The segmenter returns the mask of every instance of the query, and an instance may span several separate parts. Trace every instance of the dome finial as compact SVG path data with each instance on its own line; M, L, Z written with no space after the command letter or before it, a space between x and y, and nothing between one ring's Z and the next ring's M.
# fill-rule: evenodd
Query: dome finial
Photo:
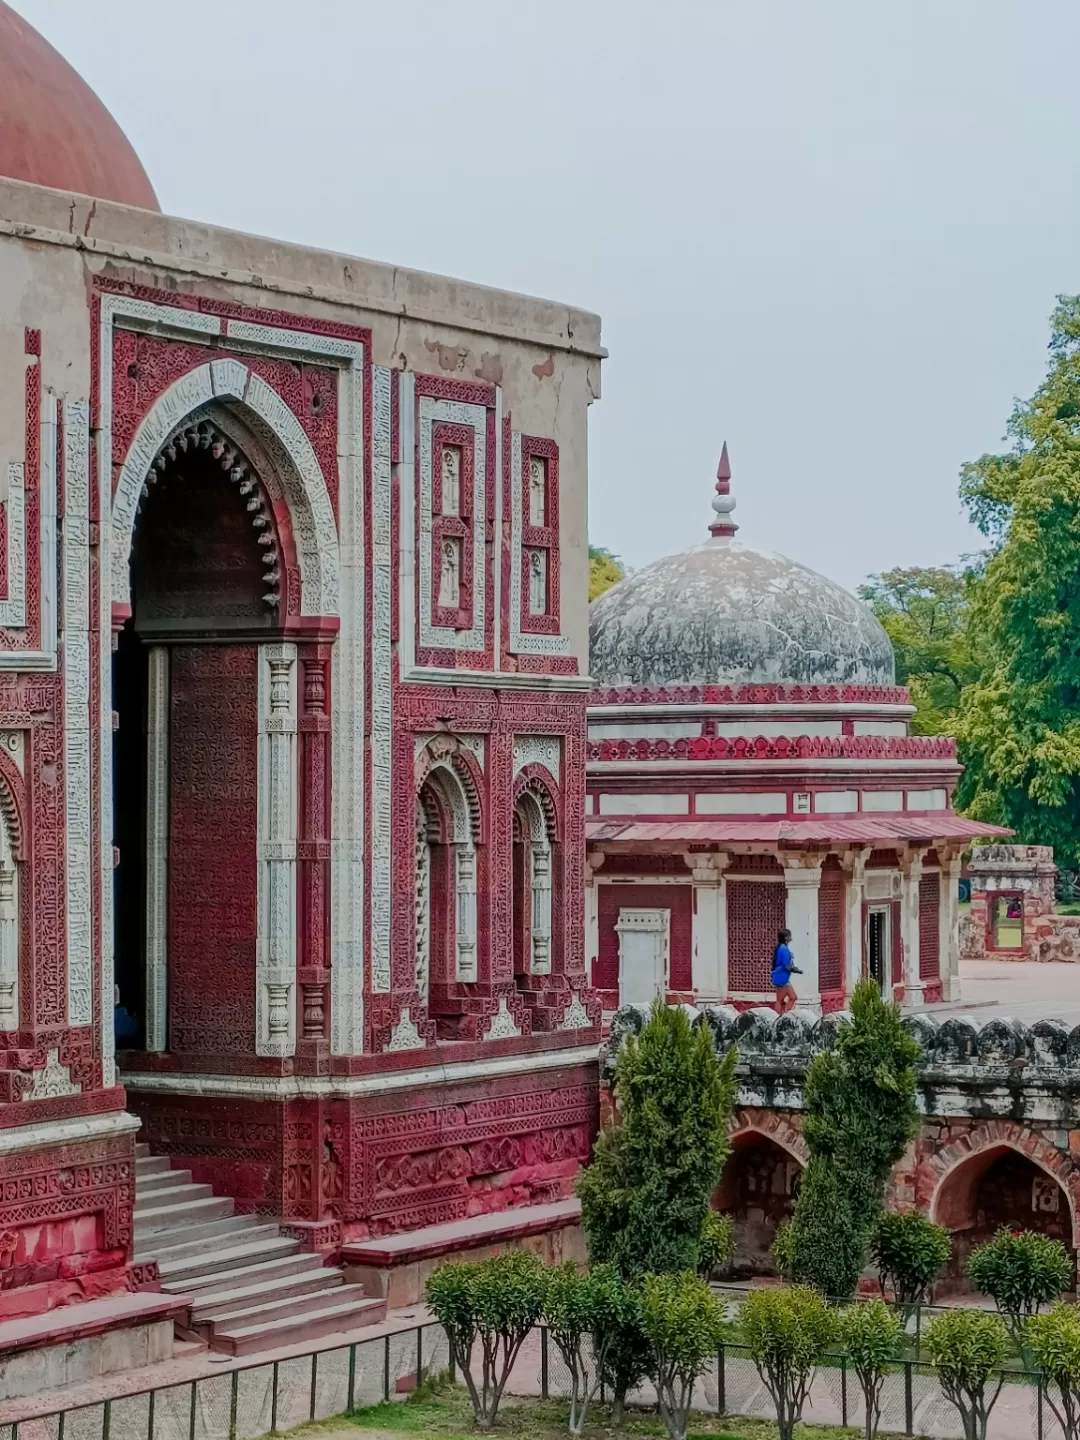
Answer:
M726 440L723 445L717 471L716 493L711 505L716 517L710 526L710 532L714 539L731 539L739 528L731 516L736 502L730 490L731 469Z

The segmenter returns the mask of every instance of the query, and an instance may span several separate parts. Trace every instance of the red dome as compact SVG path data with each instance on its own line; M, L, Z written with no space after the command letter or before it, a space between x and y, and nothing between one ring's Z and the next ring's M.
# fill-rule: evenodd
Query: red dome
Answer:
M133 148L102 102L63 57L30 25L0 0L0 174L23 181L153 210L161 210L153 189Z

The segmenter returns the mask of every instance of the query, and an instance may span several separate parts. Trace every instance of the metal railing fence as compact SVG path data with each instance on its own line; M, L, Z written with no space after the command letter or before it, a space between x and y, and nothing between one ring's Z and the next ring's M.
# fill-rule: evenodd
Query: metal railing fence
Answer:
M429 1376L453 1370L445 1333L432 1323L276 1361L254 1361L218 1373L36 1415L29 1400L26 1417L0 1423L0 1440L251 1440L404 1396ZM964 1440L959 1415L943 1393L932 1364L909 1358L892 1367L883 1392L881 1432L946 1440ZM745 1344L734 1340L723 1345L697 1385L694 1408L714 1415L774 1419L773 1404ZM1005 1385L990 1422L993 1440L1059 1440L1061 1433L1038 1373L1018 1368L1004 1371ZM845 1356L838 1351L818 1366L804 1419L815 1424L860 1427L865 1422L862 1390ZM569 1374L546 1326L541 1326L527 1339L509 1384L508 1394L555 1400L570 1396ZM626 1397L630 1406L655 1407L655 1394L646 1383Z
M84 1405L0 1423L0 1440L249 1440L390 1399L415 1387L425 1376L449 1369L449 1350L445 1334L438 1325L424 1325L278 1361L260 1361L178 1383L146 1389Z

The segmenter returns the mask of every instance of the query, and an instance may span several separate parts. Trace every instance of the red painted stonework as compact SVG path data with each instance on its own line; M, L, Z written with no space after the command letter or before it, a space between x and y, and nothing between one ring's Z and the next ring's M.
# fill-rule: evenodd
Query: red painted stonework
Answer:
M220 1193L235 1196L241 1210L313 1220L336 1219L345 1240L389 1233L570 1195L576 1170L587 1155L598 1121L596 1067L579 1065L560 1072L468 1082L442 1088L371 1094L354 1101L276 1103L143 1095L136 1097L146 1136L156 1153L166 1153Z
M617 995L619 983L619 936L615 928L621 908L669 909L670 913L668 989L672 991L691 991L693 891L691 885L628 885L609 884L601 886L599 896L599 951L592 982L596 989Z
M170 1049L177 1053L203 1053L217 1056L254 1053L255 1029L257 759L257 650L251 645L173 647L171 662L169 917L170 996Z

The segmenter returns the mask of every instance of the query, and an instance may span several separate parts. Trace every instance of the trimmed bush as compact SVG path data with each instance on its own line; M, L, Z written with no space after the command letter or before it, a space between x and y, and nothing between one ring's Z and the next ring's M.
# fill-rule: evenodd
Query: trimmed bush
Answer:
M849 1363L857 1376L863 1394L865 1407L865 1440L875 1440L880 1425L882 1388L890 1367L900 1358L904 1334L904 1324L899 1313L877 1298L866 1302L853 1304L840 1315L840 1337L846 1351Z
M792 1440L795 1426L800 1420L816 1367L837 1337L837 1317L823 1297L810 1287L795 1287L751 1291L740 1310L741 1325L754 1362L775 1406L779 1440Z
M1033 1231L1016 1231L1002 1226L992 1240L972 1252L968 1267L969 1278L978 1290L992 1297L1018 1345L1022 1342L1025 1322L1044 1305L1057 1301L1072 1285L1073 1265L1066 1248L1058 1241Z
M658 998L640 1035L627 1037L616 1063L614 1090L619 1111L616 1127L598 1136L590 1164L580 1173L577 1185L591 1261L616 1265L624 1279L631 1282L648 1273L697 1271L703 1227L730 1148L728 1129L735 1098L735 1048L718 1062L708 1027L692 1028L682 1007L666 1008Z
M965 1440L985 1440L989 1416L1004 1384L1003 1366L1008 1350L1008 1334L1000 1316L980 1310L959 1308L939 1314L926 1329L925 1346L937 1370L938 1380L943 1392L960 1414Z
M625 1321L631 1308L625 1287L614 1266L595 1266L583 1272L570 1262L548 1273L544 1306L544 1320L571 1376L570 1433L579 1436L585 1427L589 1405L600 1386L609 1353L618 1342L619 1328Z
M427 1282L427 1303L448 1336L452 1359L465 1380L479 1430L489 1430L495 1421L505 1385L524 1339L542 1317L549 1274L535 1255L513 1251L479 1262L450 1263L435 1270ZM477 1341L481 1347L481 1373L478 1381L474 1373L473 1354Z
M670 1440L686 1440L687 1427L695 1383L716 1357L725 1333L726 1307L713 1294L706 1281L688 1271L680 1274L646 1275L640 1289L641 1325L651 1350L649 1372L657 1392L660 1413Z
M895 1301L906 1314L925 1301L929 1288L947 1263L952 1249L951 1238L946 1230L917 1213L882 1212L877 1218L871 1238L871 1255L878 1268L882 1286L891 1289Z
M853 990L850 1021L840 1024L835 1044L812 1058L806 1075L804 1133L811 1156L802 1179L784 1252L794 1278L839 1299L852 1296L864 1267L869 1236L880 1209L886 1179L917 1129L915 1064L920 1046L902 1027L898 1006L884 1000L874 982L862 979Z
M698 1247L698 1272L707 1278L712 1271L730 1262L734 1254L734 1237L731 1217L711 1209L707 1213L703 1224Z
M1065 1440L1080 1440L1080 1313L1075 1305L1059 1304L1050 1313L1032 1317L1025 1326L1025 1347L1045 1381L1045 1395L1061 1428Z

